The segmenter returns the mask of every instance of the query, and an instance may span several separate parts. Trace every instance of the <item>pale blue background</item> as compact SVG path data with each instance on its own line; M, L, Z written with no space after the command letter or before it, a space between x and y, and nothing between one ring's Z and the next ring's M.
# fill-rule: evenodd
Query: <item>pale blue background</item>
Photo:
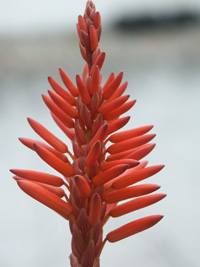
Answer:
M200 131L199 119L200 109L200 25L164 31L121 34L112 30L110 24L120 12L132 9L133 13L144 12L163 12L167 9L174 11L186 8L200 10L200 1L135 1L104 1L96 0L96 7L102 13L103 34L100 46L108 54L102 71L105 80L111 71L119 72L124 69L124 81L128 80L129 84L127 92L131 99L137 99L136 105L130 112L132 119L126 129L154 123L153 133L157 133L155 150L147 157L149 165L166 164L165 170L146 181L149 183L156 183L162 186L159 192L167 193L168 197L159 203L121 218L109 220L105 233L137 218L152 214L164 214L165 218L154 228L114 244L107 243L101 256L101 267L115 266L166 267L199 267L199 227L200 213L199 209L200 197L199 157L200 145L199 141ZM25 117L31 117L42 123L64 141L69 142L53 122L40 95L50 89L46 78L51 75L59 81L58 68L63 67L73 80L76 74L82 72L83 62L79 52L75 25L78 15L83 13L86 1L11 1L5 0L1 2L0 31L0 160L1 172L0 205L0 267L69 267L70 236L67 222L52 211L33 200L22 192L17 186L8 170L12 168L23 168L57 173L41 161L34 153L23 146L17 139L19 137L38 138L28 124Z

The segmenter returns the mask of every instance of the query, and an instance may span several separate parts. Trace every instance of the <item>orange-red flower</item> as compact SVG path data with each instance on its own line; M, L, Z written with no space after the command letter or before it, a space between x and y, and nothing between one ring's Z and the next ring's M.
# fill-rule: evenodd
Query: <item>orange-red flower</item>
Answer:
M150 125L115 133L127 124L130 118L121 116L135 105L135 100L128 101L130 95L123 95L127 86L127 82L122 83L123 71L116 76L111 72L106 82L102 84L101 70L106 54L100 50L99 45L101 34L101 18L92 1L88 0L84 16L78 16L77 28L81 55L86 62L82 75L76 75L76 84L70 79L63 69L59 69L60 75L63 82L63 87L50 76L48 80L52 88L47 95L42 96L45 103L49 109L55 122L72 142L73 152L70 152L66 144L54 135L40 123L28 117L28 121L33 130L46 142L24 138L19 138L23 144L37 153L39 157L59 173L58 176L36 171L15 169L11 170L20 188L30 196L56 212L69 221L72 238L72 253L70 257L71 266L94 267L99 267L99 258L106 241L115 242L147 229L159 222L163 216L155 215L145 217L126 224L103 236L103 227L110 217L118 217L153 204L164 198L165 194L158 193L150 194L161 187L154 184L135 184L161 171L164 165L147 166L147 161L139 161L144 157L156 146L150 142L156 135L148 132L152 129L153 125Z

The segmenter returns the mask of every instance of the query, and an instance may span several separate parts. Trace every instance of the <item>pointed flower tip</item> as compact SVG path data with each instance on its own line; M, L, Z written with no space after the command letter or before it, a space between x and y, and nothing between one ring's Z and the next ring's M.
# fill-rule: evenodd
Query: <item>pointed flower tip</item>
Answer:
M33 142L33 147L37 154L49 165L60 173L67 177L69 177L73 175L74 174L74 170L73 169L69 164L64 162L56 156L49 151L43 147L34 143Z
M86 158L86 164L90 167L92 167L94 165L98 158L101 150L101 144L99 140L97 140L91 147L89 152Z
M16 175L12 177L16 182L20 180L22 180L22 178L18 176L17 177Z
M25 142L26 144L25 140L27 140L27 139L23 137L19 137L18 139L22 144L26 145Z
M84 198L88 198L90 195L91 191L90 187L88 183L84 177L80 175L76 175L74 178L76 185L80 193Z
M98 222L100 218L101 210L101 199L98 193L94 193L91 199L90 205L89 218L90 224L93 226L95 226Z
M38 182L42 183L47 184L58 187L62 186L64 183L64 182L60 177L46 173L36 171L20 169L11 169L11 172L19 177L21 177L27 180L32 180L30 181Z
M160 172L165 166L164 164L161 164L159 165L158 166Z
M35 143L33 143L33 147L35 150L40 148L39 147L36 143Z
M139 168L136 172L135 170L134 173L130 173L125 176L120 178L112 184L112 186L114 189L118 189L126 187L140 181L145 179L153 175L154 175L160 171L161 171L164 166L165 165L158 165L147 167L145 168L146 163L145 161L143 162L144 166L140 164L136 167L134 168L140 167L140 165L144 167L143 168Z
M120 164L118 165L113 167L105 171L98 174L94 177L92 181L96 186L100 186L106 183L123 173L129 166L128 164Z
M153 226L159 222L164 216L162 215L151 215L131 222L109 233L106 237L106 239L110 242L116 242L145 230Z
M159 194L153 194L145 196L140 197L124 203L115 207L110 211L110 215L113 217L118 217L140 209L144 208L157 202L161 200L167 196L165 194L161 194L157 193Z
M58 69L60 74L61 75L65 73L66 72L62 69L64 68L59 67Z
M153 184L140 184L142 185L131 186L133 187L128 187L117 190L110 192L104 194L104 199L106 202L107 203L114 203L131 198L139 197L140 196L147 195L159 189L160 187L159 185ZM134 202L139 200L133 200L133 203L136 203ZM123 205L127 205L125 202Z
M67 203L59 198L58 196L39 185L33 182L21 180L17 180L17 182L22 191L23 191L30 196L41 203L53 210L59 214L66 219L68 219L73 210L72 206Z
M31 118L27 118L28 121L33 130L42 138L50 145L55 148L55 149L61 153L65 153L68 152L68 148L66 144L64 143L54 135L41 124L33 119Z

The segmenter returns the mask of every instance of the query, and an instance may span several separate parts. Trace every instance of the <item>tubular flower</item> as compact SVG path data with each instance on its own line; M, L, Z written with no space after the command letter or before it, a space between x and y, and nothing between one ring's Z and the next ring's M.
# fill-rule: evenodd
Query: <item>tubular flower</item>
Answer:
M156 135L149 132L154 126L150 125L115 133L128 123L130 117L123 117L123 114L133 107L135 100L128 100L130 95L123 95L127 86L127 82L122 83L123 71L116 75L110 74L106 82L102 84L101 69L105 59L105 53L100 50L99 45L101 34L101 18L92 1L88 0L84 15L78 17L77 29L79 38L79 45L81 54L86 63L82 75L76 75L76 84L71 80L62 68L58 69L64 85L61 85L51 77L47 78L52 89L48 91L48 95L43 95L43 100L49 109L54 120L58 126L72 142L73 152L69 151L68 146L38 122L30 118L27 119L31 127L45 142L24 138L19 138L23 144L37 153L40 158L58 172L58 176L36 171L15 169L11 170L20 188L30 196L56 212L69 221L70 230L72 235L72 252L70 256L71 266L96 267L100 266L99 258L106 241L115 242L147 229L151 227L161 220L163 216L159 215L148 216L128 223L112 231L103 238L103 227L110 217L118 217L153 204L164 198L166 194L150 194L161 188L156 184L135 184L161 171L164 166L160 165L146 167L147 161L139 161L153 150L155 144L149 143Z

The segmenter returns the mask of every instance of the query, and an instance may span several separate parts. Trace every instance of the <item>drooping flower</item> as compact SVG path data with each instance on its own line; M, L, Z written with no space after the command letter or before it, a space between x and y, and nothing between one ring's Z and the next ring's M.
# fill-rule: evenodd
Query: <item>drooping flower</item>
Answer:
M135 184L161 171L164 166L160 165L146 167L147 161L141 161L156 145L149 142L156 136L148 132L152 129L152 125L145 126L126 131L116 132L128 123L130 117L121 116L135 105L135 100L128 101L130 95L123 95L128 83L122 83L123 71L116 76L112 72L103 86L101 71L106 54L100 50L99 45L101 33L101 18L92 1L88 0L84 16L79 16L77 26L81 54L86 63L82 75L76 75L76 84L70 79L63 69L59 69L60 75L64 85L62 86L50 76L48 80L53 90L48 91L49 96L43 94L43 99L50 111L55 122L72 142L73 152L69 151L67 145L38 122L28 117L28 121L33 130L46 142L23 138L19 138L23 144L37 153L39 157L59 173L59 176L37 171L16 169L11 170L20 188L30 196L56 212L69 221L70 229L72 236L72 253L70 257L71 266L94 267L99 266L99 258L106 241L115 242L147 229L154 225L162 219L163 215L152 215L128 223L110 232L104 238L103 227L110 217L118 217L153 204L164 198L165 194L158 193L150 194L160 188L157 184Z

